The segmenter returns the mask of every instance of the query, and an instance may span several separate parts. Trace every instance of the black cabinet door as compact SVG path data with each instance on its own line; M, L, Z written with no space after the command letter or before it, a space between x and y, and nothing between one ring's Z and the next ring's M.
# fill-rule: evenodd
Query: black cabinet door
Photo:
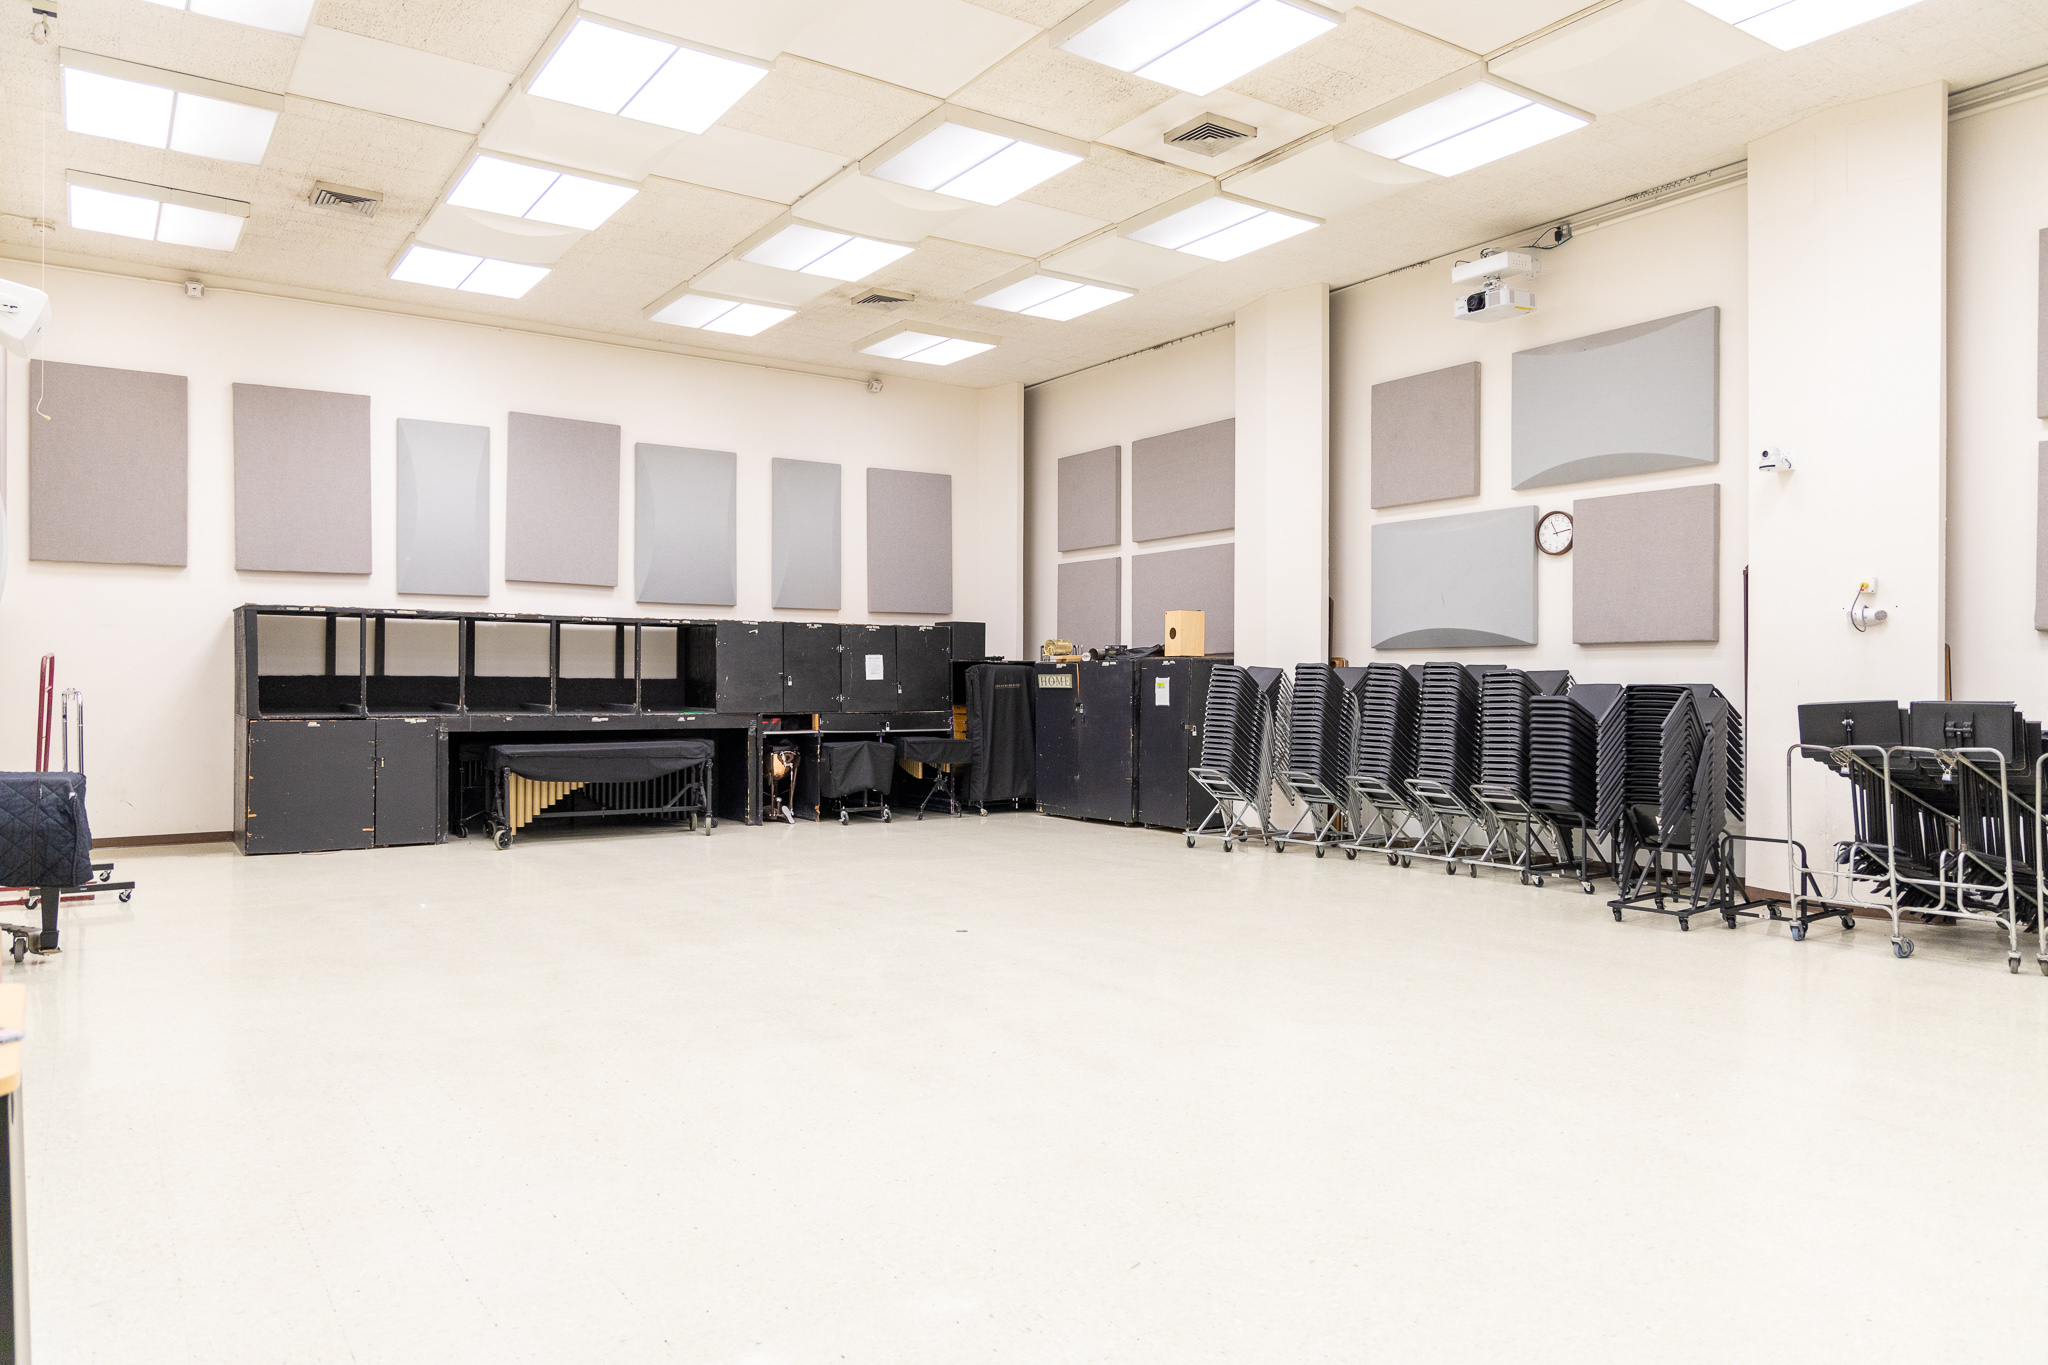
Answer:
M1214 808L1214 799L1190 778L1189 771L1199 756L1201 727L1209 667L1208 661L1189 659L1143 660L1138 681L1139 821L1147 826L1192 829Z
M1136 820L1134 682L1136 670L1131 661L1081 663L1077 675L1081 716L1080 812L1088 818L1129 824Z
M841 626L836 623L811 623L787 622L784 627L783 648L785 683L784 696L776 709L783 712L829 714L841 711Z
M445 729L428 720L380 719L375 721L374 840L377 847L440 842L446 788Z
M1080 795L1080 725L1079 694L1075 685L1078 666L1040 664L1035 667L1033 697L1036 752L1036 792L1040 809L1053 815L1082 816Z
M882 713L903 709L897 651L896 627L892 625L844 625L842 629L842 703L844 711L859 713Z
M722 713L755 714L780 710L783 706L783 677L784 622L719 621L716 625L716 710Z
M366 719L317 720L256 720L249 724L248 768L245 779L245 851L252 853L293 852L371 847L374 827L374 723Z
M950 628L942 626L899 626L895 627L901 690L898 708L905 711L946 711L952 707Z

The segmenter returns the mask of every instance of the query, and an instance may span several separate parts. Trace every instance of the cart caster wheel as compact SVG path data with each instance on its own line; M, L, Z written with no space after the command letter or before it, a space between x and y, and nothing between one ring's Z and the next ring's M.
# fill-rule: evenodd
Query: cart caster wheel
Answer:
M1589 881L1579 883L1584 894L1591 895L1595 893L1595 887L1593 883Z
M1288 845L1284 842L1277 842L1274 846L1276 854L1284 854Z
M1613 917L1616 922L1622 922L1623 918L1623 913L1621 909L1617 908L1612 908Z
M888 824L891 820L891 812L885 808L881 813L881 821Z
M509 848L511 841L511 836L509 831L500 830L494 834L493 841L495 848L501 851Z
M1193 849L1196 844L1195 837L1189 834L1186 838L1186 848Z
M10 951L13 961L19 965L25 958L27 950L27 944L25 939L17 937L13 941ZM2044 964L2044 971L2048 971L2048 964Z
M1412 868L1412 862L1410 857L1406 856L1402 856L1399 860L1399 865L1404 869Z
M1789 931L1793 941L1800 942L1805 939L1807 931L1806 926L1795 922L1789 926Z
M2036 958L2043 976L2048 976L2048 958Z
M1355 861L1357 854L1356 850L1346 848L1345 853L1348 861Z
M843 826L850 824L850 817L843 809L839 814L839 821Z
M1530 879L1529 875L1526 871L1521 873L1519 879L1520 885L1526 887L1530 885Z
M1534 878L1534 886L1539 889L1544 886L1544 878L1540 877Z
M132 890L123 890L118 893L118 900L122 903L128 903L131 899L133 894Z
M1853 930L1856 926L1856 920L1851 915L1844 915L1840 917L1842 926L1845 930Z
M1458 868L1456 863L1452 861L1446 861L1445 866L1447 876L1453 876L1457 875Z
M1390 854L1386 856L1386 860L1390 866L1402 866L1403 860L1397 855Z
M1324 846L1319 844L1315 846L1315 856L1319 859L1325 857L1326 851Z
M1224 852L1228 853L1232 851L1233 847L1233 843L1229 840L1225 840L1222 846Z
M1911 939L1895 938L1892 942L1892 947L1896 958L1903 960L1911 956L1915 945Z
M1689 932L1689 918L1681 917L1679 921L1682 932Z
M99 872L94 880L101 882L107 882L111 880L111 870Z
M1477 863L1467 864L1468 875L1476 880L1478 874Z
M1733 915L1724 915L1723 918L1725 927L1731 930L1737 928L1737 918Z
M2018 956L2012 956L2008 958L2009 970L2012 974L2018 974L2020 970L2020 960Z

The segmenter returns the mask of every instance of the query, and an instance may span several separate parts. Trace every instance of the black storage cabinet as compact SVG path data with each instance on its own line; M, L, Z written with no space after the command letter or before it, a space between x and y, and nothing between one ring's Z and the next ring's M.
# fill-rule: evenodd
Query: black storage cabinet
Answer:
M953 704L951 669L951 628L944 626L900 626L895 626L899 675L897 709L905 711L949 710Z
M785 623L780 621L721 621L715 622L715 710L728 714L756 714L780 711L785 708L784 665Z
M841 711L841 626L837 623L812 623L786 622L783 628L783 669L785 685L782 698L773 710L788 713L831 714Z
M1137 759L1135 703L1136 670L1133 661L1089 662L1077 665L1080 719L1080 808L1076 813L1085 818L1128 824L1137 823Z
M1080 804L1080 697L1076 675L1080 665L1038 663L1034 669L1033 713L1036 754L1035 784L1038 808L1047 814L1078 815Z
M842 708L845 712L871 714L905 709L901 706L896 626L871 625L842 625ZM878 677L869 677L870 671L878 673Z
M235 818L236 843L244 853L324 851L372 847L375 831L375 722L366 718L256 720L237 728L245 751L240 769L245 778Z
M950 628L951 658L956 661L986 662L986 624L981 622L950 621L936 623L941 627Z
M1213 664L1200 658L1162 658L1139 660L1137 687L1139 824L1186 831L1196 828L1215 806L1214 798L1189 776L1199 757L1206 696Z

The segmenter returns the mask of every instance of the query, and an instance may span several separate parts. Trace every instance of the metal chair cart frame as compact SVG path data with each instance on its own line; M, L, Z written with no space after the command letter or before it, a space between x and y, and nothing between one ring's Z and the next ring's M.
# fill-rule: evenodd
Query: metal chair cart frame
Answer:
M1482 826L1488 835L1484 849L1467 864L1474 868L1481 866L1517 872L1523 885L1542 886L1546 875L1569 874L1568 842L1546 813L1508 787L1481 782L1472 787L1472 796L1482 812Z
M1414 845L1413 831L1418 816L1410 801L1392 784L1377 777L1353 773L1346 777L1352 800L1351 821L1352 837L1341 845L1352 860L1360 852L1378 852L1386 855L1390 865L1399 864L1406 850Z
M1486 845L1475 841L1475 834L1485 834L1481 815L1460 798L1449 784L1436 779L1418 777L1407 779L1419 830L1414 843L1399 856L1404 867L1414 858L1445 863L1447 875L1456 875L1461 864L1469 864ZM1470 866L1470 875L1477 876L1477 866Z

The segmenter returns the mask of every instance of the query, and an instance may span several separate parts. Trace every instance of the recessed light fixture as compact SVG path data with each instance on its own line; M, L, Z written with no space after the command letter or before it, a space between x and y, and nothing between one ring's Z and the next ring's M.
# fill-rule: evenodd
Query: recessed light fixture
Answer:
M740 260L843 281L856 281L911 253L915 246L873 239L789 220L764 234L755 244L740 251Z
M283 103L281 98L267 93L131 63L66 50L61 53L65 123L68 131L247 164L260 164Z
M769 67L760 62L609 21L599 22L572 10L573 21L526 89L532 95L695 134L704 133L767 74Z
M638 193L638 187L629 182L557 170L552 167L491 154L477 154L446 199L451 205L586 230L597 228Z
M234 250L249 215L249 204L186 191L71 170L66 174L70 225L79 229L212 250Z
M1134 291L1058 274L1033 266L999 280L986 292L973 300L979 305L1030 316L1055 320L1069 320L1133 296Z
M1696 6L1777 47L1786 51L1905 8L1916 0L1762 0L1690 0Z
M414 244L408 247L390 273L391 279L514 299L520 298L551 272L548 267L520 264Z
M907 360L930 365L945 366L987 351L999 344L1000 338L984 334L938 328L924 323L902 323L871 336L856 344L856 351L881 358Z
M151 3L295 36L304 36L314 6L314 0L151 0Z
M1171 201L1126 224L1120 232L1130 239L1218 261L1227 261L1321 226L1321 219L1285 212L1211 188L1202 188Z
M1588 125L1592 116L1566 108L1473 67L1424 88L1401 100L1374 110L1337 127L1338 139L1361 150L1442 176L1452 176Z
M872 177L991 206L1002 204L1085 159L1087 144L990 116L946 106L925 118L862 162L862 171Z
M1339 14L1311 0L1098 0L1052 31L1052 43L1070 53L1203 96L1338 26Z
M794 315L798 310L694 291L686 287L647 309L645 316L651 321L727 334L752 337Z

